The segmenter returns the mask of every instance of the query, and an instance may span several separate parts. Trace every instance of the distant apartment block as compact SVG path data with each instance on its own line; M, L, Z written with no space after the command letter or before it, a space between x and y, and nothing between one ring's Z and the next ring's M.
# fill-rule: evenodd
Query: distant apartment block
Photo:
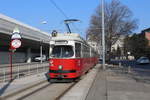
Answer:
M144 30L143 29L142 33L145 34L145 38L149 41L148 45L150 46L150 28L148 28Z

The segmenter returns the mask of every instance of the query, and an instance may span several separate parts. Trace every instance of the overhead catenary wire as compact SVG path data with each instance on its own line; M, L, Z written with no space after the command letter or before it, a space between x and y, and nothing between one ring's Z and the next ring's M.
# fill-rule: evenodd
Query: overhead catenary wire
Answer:
M53 1L55 0L49 0L56 8L57 9L58 9L61 14L68 19L70 18L65 14L65 12Z
M48 0L55 6L56 10L57 8L59 12L67 19L69 19L69 18L65 12L58 6L54 0ZM80 33L82 34L82 32L72 23L73 26L75 30L76 30Z

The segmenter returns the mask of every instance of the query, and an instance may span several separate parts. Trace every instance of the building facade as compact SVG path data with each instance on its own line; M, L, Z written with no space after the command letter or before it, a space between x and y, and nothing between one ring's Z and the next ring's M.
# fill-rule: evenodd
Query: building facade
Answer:
M148 44L150 47L150 28L148 28L142 31L142 33L146 36L144 37L148 40Z

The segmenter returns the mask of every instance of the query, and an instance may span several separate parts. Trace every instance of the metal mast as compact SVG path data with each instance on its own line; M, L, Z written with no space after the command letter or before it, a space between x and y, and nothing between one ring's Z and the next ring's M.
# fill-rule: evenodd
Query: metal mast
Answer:
M104 15L104 0L101 0L101 5L102 9L101 7L102 13L102 20L101 18L102 22L102 45L103 51L102 49L103 61L102 62L103 66L103 70L107 69L105 67L105 28Z

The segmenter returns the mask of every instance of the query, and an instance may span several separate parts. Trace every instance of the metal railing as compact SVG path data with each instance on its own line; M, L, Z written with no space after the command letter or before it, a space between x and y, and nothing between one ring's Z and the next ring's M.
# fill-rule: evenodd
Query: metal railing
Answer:
M49 63L48 62L45 62L41 63L37 63L23 64L19 64L13 65L12 70L13 70L12 73L12 79L17 78L17 79L31 75L32 75L44 72L48 72L49 67ZM6 66L1 66L0 69L0 83L5 82L10 80L10 69L8 65L7 66L5 65Z

